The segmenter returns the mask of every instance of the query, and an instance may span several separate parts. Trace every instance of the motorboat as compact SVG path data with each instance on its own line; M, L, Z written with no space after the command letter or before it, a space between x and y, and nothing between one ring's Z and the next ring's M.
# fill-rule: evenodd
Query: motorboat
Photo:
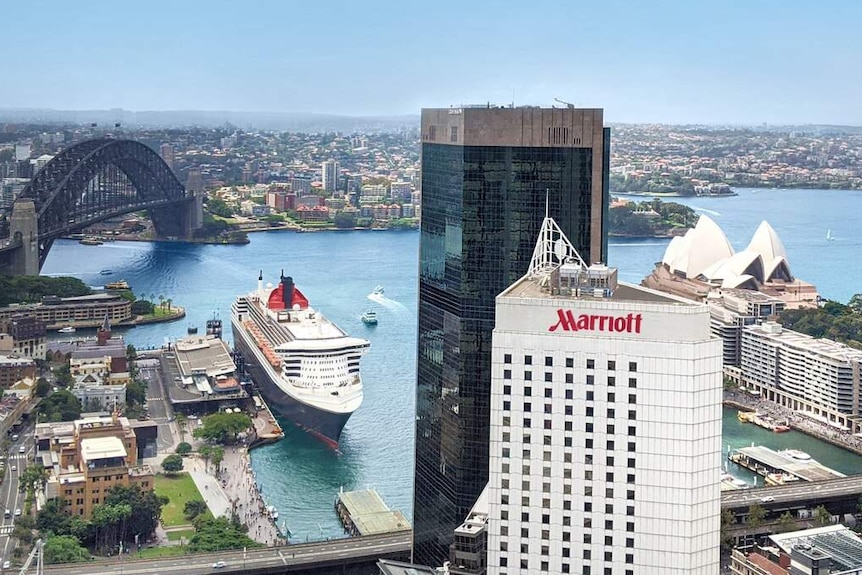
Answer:
M76 332L76 328L73 326L69 325L58 330L58 333L68 334Z
M378 319L375 311L371 310L367 310L361 317L361 321L367 325L377 325Z
M384 294L384 287L381 285L377 285L374 289L372 293L372 295L381 296L385 295Z

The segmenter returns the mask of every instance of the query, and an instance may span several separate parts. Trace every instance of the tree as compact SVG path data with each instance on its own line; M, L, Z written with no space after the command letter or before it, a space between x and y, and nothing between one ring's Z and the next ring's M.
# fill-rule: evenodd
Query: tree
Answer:
M725 549L729 549L732 547L733 537L730 531L732 527L736 522L736 518L735 517L730 509L724 509L721 514L720 541L721 546Z
M47 481L48 475L44 467L40 465L29 465L20 473L18 488L21 493L27 492L27 498L32 499L36 489L41 490Z
M179 455L183 456L188 455L192 450L192 446L186 442L182 442L177 445L175 452Z
M131 542L136 534L145 539L152 534L158 523L161 513L162 507L168 503L168 499L157 495L154 491L144 491L137 485L122 486L117 485L109 489L104 502L109 505L120 505L125 504L131 507L132 512L124 524L125 528L120 534L122 540Z
M54 372L58 384L62 387L70 387L74 380L71 374L70 370L70 366L67 362L56 369Z
M220 465L224 458L224 450L221 446L216 446L212 448L211 457L213 463L216 469L216 474L218 474L220 470Z
M167 298L165 301L168 311L171 311L172 307L172 300L171 298Z
M62 536L53 536L48 538L43 547L44 559L47 564L55 564L70 563L82 561L89 561L91 558L89 551L80 545L79 541L75 537L68 535Z
M53 498L48 500L38 514L36 520L36 526L44 537L48 534L62 535L69 534L69 529L71 521L71 517L66 510L67 504L65 500L58 498Z
M183 461L182 456L175 454L166 456L162 463L162 468L166 475L171 475L175 474L179 472L183 469Z
M220 412L208 416L203 419L201 426L195 429L193 433L195 438L200 438L213 443L225 443L231 440L236 441L238 434L248 429L251 425L251 419L246 413L228 413Z
M47 379L43 377L38 377L34 390L34 393L39 397L46 397L51 390L51 386Z
M183 512L185 517L191 520L204 513L208 510L208 506L203 500L193 499L185 503Z
M824 505L821 505L814 509L813 516L816 523L820 526L824 526L832 523L832 515Z
M184 440L184 436L186 432L187 415L180 413L176 415L176 419L177 425L179 429L181 440L182 441Z
M39 420L43 422L72 421L79 418L82 408L80 401L68 390L63 389L43 399L39 404L37 412L39 415Z
M746 523L752 528L756 528L762 525L766 516L766 511L759 503L753 503L748 510L748 518Z
M852 296L848 302L848 306L853 312L858 314L862 314L862 293L857 293Z
M189 544L189 550L193 552L210 552L234 549L241 549L245 547L257 547L261 546L246 535L244 526L236 522L231 521L224 517L213 518L205 515L199 515L193 522L195 529L195 533L192 537Z
M779 532L787 532L797 530L798 526L796 521L792 514L788 511L786 511L779 517L778 524L778 528Z

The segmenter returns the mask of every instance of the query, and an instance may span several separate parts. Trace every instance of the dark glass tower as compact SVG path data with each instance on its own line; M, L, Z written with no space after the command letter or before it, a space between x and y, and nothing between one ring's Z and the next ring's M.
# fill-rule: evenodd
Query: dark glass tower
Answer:
M422 188L418 334L416 452L414 490L414 562L438 567L448 558L454 529L463 521L488 480L489 410L491 341L496 296L526 273L544 215L547 196L549 212L588 263L606 261L610 129L604 128L602 109L481 108L427 109L422 111Z

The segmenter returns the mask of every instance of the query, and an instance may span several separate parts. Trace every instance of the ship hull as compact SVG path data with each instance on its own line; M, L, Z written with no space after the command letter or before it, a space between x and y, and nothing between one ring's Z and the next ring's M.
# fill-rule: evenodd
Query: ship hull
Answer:
M270 408L296 425L333 448L337 449L342 431L352 413L333 413L302 402L291 396L278 387L269 371L263 367L268 360L257 349L249 346L235 324L233 324L234 346L241 353L245 360L245 368L262 393Z

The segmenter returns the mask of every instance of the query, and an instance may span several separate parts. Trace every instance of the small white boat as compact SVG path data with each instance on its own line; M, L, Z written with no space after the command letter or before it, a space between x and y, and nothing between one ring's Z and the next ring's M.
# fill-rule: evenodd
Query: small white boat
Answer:
M834 237L831 232L831 229L830 229L828 230L827 231L826 240L829 241L834 241L835 238Z
M367 310L361 317L362 322L368 325L377 325L378 321L377 317L376 312L372 310Z
M67 334L76 332L76 328L70 325L69 325L58 330L58 333L62 333Z
M270 516L273 520L277 520L278 516L278 512L275 506L271 505L267 506L267 510Z
M374 295L383 296L384 294L384 287L381 285L377 285L374 289L372 293Z

